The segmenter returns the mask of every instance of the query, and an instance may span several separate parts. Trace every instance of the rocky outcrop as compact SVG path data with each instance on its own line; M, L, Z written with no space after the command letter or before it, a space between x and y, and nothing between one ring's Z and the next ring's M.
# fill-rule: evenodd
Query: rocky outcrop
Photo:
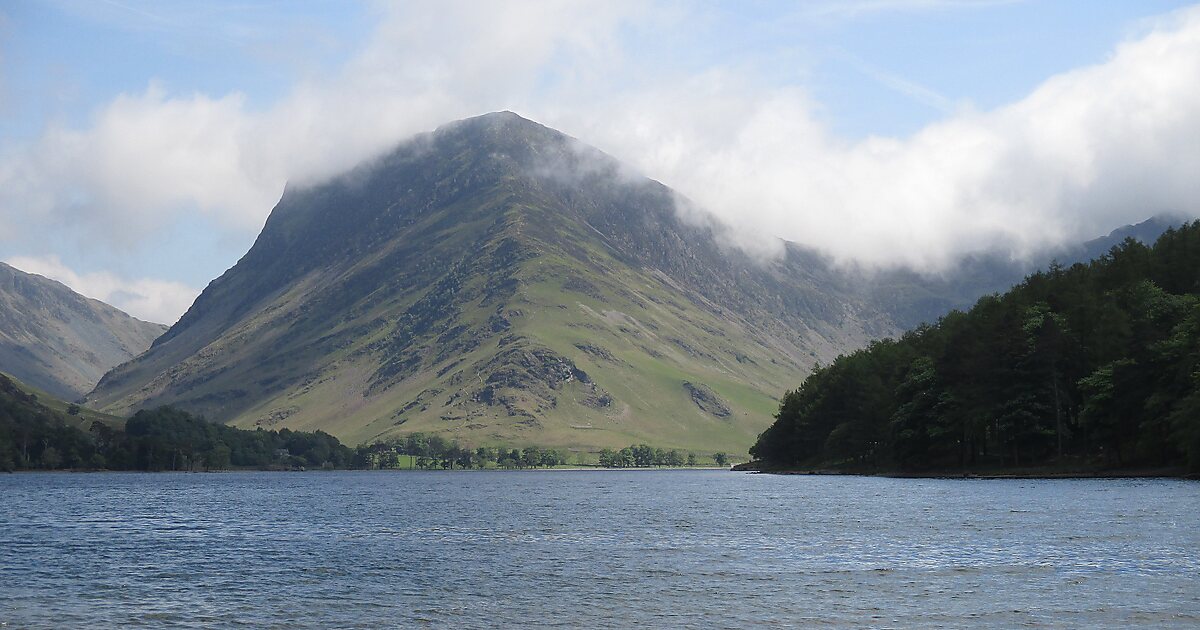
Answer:
M691 399L702 411L718 418L727 418L732 415L732 411L726 402L710 388L703 384L684 381L681 386L689 393Z

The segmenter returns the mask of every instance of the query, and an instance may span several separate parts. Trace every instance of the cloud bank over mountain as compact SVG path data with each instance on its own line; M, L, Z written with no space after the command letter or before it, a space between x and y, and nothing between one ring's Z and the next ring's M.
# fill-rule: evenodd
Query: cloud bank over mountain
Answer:
M287 182L319 182L383 152L404 138L450 120L507 108L583 139L677 189L736 228L743 246L768 252L775 237L811 244L846 262L939 271L963 254L990 248L1020 256L1073 239L1086 238L1164 210L1200 215L1200 82L1200 8L1163 15L1120 44L1104 62L1050 77L1023 99L985 111L960 103L941 120L905 137L842 138L830 129L813 94L803 83L776 81L768 62L732 59L709 63L649 59L638 53L650 39L662 49L686 46L718 19L704 6L631 2L487 3L418 2L377 7L378 27L343 66L305 77L272 104L251 104L244 93L176 93L157 81L112 99L82 124L52 123L37 137L0 148L0 239L17 239L68 224L115 248L136 243L184 217L199 217L230 232L256 233ZM854 12L943 8L945 3L857 3Z
M873 137L850 143L833 136L820 125L810 99L800 90L759 90L739 76L719 73L634 96L624 106L611 108L627 115L607 120L588 134L743 229L749 246L771 235L822 247L839 258L872 265L902 264L925 270L940 270L968 252L999 249L1019 257L1075 239L1084 239L1162 211L1200 215L1200 108L1200 11L1192 10L1163 18L1143 37L1121 44L1106 62L1052 77L1020 101L986 112L967 107L907 138Z

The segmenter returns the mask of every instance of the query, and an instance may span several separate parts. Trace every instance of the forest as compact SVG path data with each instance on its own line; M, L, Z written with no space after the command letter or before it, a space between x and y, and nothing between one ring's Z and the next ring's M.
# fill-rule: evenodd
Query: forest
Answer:
M68 423L63 416L41 404L35 395L22 391L7 376L0 375L0 471L30 469L89 469L163 471L219 470L232 468L287 469L310 467L346 468L354 463L354 451L344 446L334 437L322 432L309 433L293 431L243 430L212 422L169 407L139 411L126 421L123 430L95 420L86 431Z
M389 469L412 468L428 469L523 468L549 467L567 464L567 455L561 451L531 445L520 449L486 446L471 449L441 436L416 433L350 449L330 435L320 431L312 433L287 430L244 430L213 422L168 406L136 412L120 429L102 421L82 422L76 415L80 409L74 404L66 416L40 403L36 395L23 390L6 376L0 373L0 471L89 469L94 470L194 471L237 469L276 469L325 468ZM88 430L77 427L86 423Z
M1079 470L1184 469L1200 472L1200 221L1166 231L1152 247L1130 238L1092 262L1066 268L1056 265L1030 276L1006 294L986 296L967 312L952 312L933 324L920 326L897 339L880 340L816 369L799 388L784 395L773 425L763 432L750 452L766 468L817 468L856 471L953 471L1054 468Z

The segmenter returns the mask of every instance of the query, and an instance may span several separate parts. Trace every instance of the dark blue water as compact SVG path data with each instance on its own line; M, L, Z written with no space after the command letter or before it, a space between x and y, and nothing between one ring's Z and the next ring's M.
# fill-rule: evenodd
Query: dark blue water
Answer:
M293 627L695 627L1101 627L1200 626L1200 483L1163 480L972 481L750 475L716 471L425 473L39 474L0 475L0 627L204 626Z

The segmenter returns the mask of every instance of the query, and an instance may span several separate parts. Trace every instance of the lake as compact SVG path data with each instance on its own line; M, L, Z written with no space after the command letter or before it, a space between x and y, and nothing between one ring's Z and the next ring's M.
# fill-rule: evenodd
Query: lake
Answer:
M317 628L344 627L613 627L709 628L808 627L1197 627L1200 615L1200 483L1174 480L927 480L824 476L773 476L714 471L392 472L165 474L0 474L0 626L14 628L157 626Z

